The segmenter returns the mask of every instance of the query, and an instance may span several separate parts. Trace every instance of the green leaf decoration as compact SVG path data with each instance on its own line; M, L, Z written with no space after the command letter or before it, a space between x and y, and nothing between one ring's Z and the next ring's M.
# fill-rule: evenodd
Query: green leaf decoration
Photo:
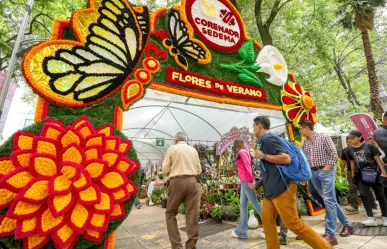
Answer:
M238 55L248 63L251 64L255 61L254 41L253 39L252 39L247 42L239 49L238 54Z
M258 70L262 68L261 67L259 64L255 64L250 67L250 71L254 73L258 71Z
M240 80L244 83L250 84L251 85L255 85L259 87L262 87L263 85L259 78L255 75L249 71L247 70L243 70L242 73L241 73L238 75Z

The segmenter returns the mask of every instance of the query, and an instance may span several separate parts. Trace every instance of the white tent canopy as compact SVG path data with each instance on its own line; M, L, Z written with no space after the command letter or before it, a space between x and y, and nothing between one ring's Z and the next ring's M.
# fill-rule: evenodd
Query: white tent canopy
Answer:
M253 119L259 115L266 115L270 117L271 121L272 131L276 133L281 133L285 131L285 119L282 112L262 109L222 104L170 94L148 89L145 97L130 108L124 115L123 131L132 141L138 153L141 164L144 168L149 160L154 164L159 165L167 148L173 143L173 136L178 132L182 131L186 133L190 141L190 144L201 143L205 143L211 145L219 141L222 134L226 133L233 127L248 127L252 132ZM165 142L163 147L156 146L156 138L163 138Z

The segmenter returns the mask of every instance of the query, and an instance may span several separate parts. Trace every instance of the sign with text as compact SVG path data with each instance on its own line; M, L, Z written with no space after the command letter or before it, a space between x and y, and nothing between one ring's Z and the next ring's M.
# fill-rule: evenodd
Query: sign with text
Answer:
M167 82L178 86L182 86L186 88L199 90L204 93L209 93L216 94L221 96L224 95L236 98L263 101L267 99L265 91L263 88L258 88L251 86L209 78L201 75L179 70L173 68L167 67L166 70L166 80Z
M362 132L364 140L365 139L366 141L369 137L373 137L375 130L376 132L377 126L377 125L374 120L369 114L363 113L357 113L359 114L354 114L350 116L350 118L354 124L356 128Z
M189 21L193 27L197 36L205 43L209 46L220 51L231 52L237 51L242 45L245 38L243 22L238 12L230 2L226 0L186 0L185 4L187 16Z
M254 134L250 133L248 128L246 127L239 128L235 127L233 127L229 132L223 135L222 134L221 140L217 143L216 148L216 155L220 155L226 150L233 145L234 141L237 139L241 139L244 143L246 148L251 148L254 142Z

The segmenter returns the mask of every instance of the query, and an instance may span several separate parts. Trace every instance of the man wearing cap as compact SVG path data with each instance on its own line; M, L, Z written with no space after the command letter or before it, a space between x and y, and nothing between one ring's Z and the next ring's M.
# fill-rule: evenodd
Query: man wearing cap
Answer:
M312 178L311 180L313 185L323 199L326 210L326 227L324 237L331 245L337 245L338 243L335 236L336 230L336 224L337 218L344 226L340 235L342 237L349 237L353 232L352 225L345 215L337 202L335 187L335 167L338 157L335 146L331 138L323 134L315 133L313 124L309 121L301 121L299 124L300 133L305 139L301 147L307 158L312 170Z
M187 138L185 134L180 132L175 135L174 140L175 144L169 147L163 161L162 168L163 175L165 179L169 179L168 190L168 199L166 213L166 221L169 238L171 243L172 249L182 249L183 247L177 224L176 216L178 213L179 206L183 203L185 208L186 223L188 239L185 248L190 249L195 248L199 237L198 224L198 214L199 216L198 204L200 200L200 184L196 181L196 176L200 175L202 171L198 154L196 150L187 144Z

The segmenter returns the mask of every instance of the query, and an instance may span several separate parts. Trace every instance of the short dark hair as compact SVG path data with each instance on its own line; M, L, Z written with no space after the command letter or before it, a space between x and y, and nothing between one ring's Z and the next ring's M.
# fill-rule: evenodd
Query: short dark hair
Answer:
M305 127L311 129L309 130L314 130L314 125L308 120L303 120L299 122L299 126L303 127L304 129Z
M270 119L266 116L258 116L254 119L254 123L257 125L261 125L265 130L269 130L271 125Z
M383 119L386 119L387 117L387 110L383 115Z

